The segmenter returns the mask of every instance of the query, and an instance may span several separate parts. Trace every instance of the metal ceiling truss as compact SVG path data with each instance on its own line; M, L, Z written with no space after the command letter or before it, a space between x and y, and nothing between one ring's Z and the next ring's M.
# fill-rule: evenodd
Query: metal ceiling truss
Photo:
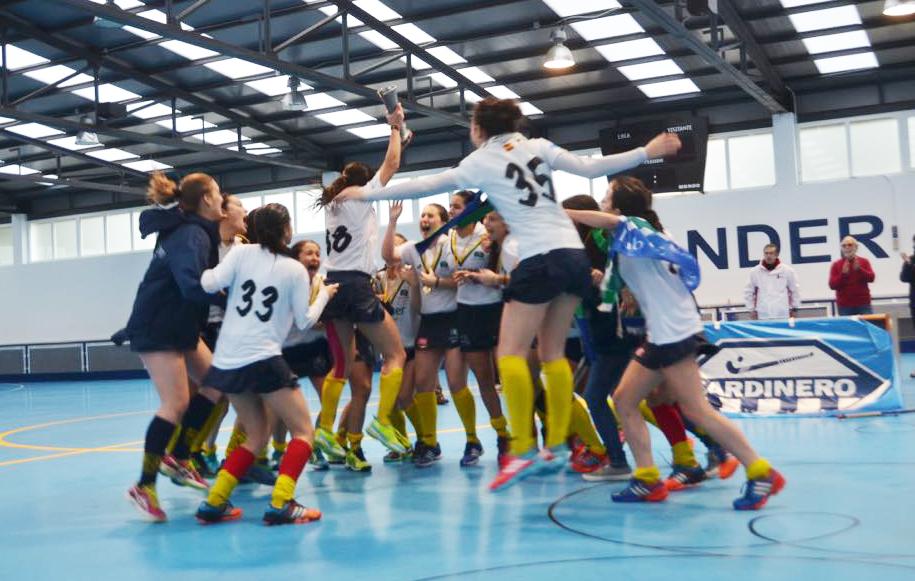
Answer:
M66 156L93 165L110 170L113 170L123 175L128 175L146 180L149 176L144 172L139 171L111 162L105 161L78 151L74 151L66 148L55 145L43 140L24 136L5 129L0 129L0 134L9 139L37 147L52 153L55 157ZM23 158L22 163L33 161L35 159L29 159Z
M21 175L0 173L0 180L33 183L44 185L57 186L63 186L87 190L106 191L121 194L125 194L145 198L146 194L145 188L133 187L122 184L114 184L68 178L49 178L37 174Z

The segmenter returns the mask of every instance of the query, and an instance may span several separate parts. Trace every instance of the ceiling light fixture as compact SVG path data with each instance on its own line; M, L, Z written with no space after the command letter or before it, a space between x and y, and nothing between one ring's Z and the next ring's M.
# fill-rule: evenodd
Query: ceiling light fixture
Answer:
M291 75L288 80L289 91L282 99L283 108L286 110L295 111L303 111L308 109L308 104L306 98L299 90L300 79Z
M564 44L567 39L567 35L564 28L560 27L553 30L551 34L551 40L553 45L549 50L543 64L544 68L551 69L566 69L575 65L575 61L571 52Z
M93 131L83 128L78 131L75 140L75 144L79 146L96 146L100 144L97 134ZM80 124L90 126L94 125L93 118L87 114L80 117Z
M883 14L887 16L906 16L915 14L915 0L885 0L884 5Z

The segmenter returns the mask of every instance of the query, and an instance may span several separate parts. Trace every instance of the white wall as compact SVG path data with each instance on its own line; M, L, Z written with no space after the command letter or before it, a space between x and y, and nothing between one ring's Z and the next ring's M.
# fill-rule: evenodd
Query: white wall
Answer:
M797 269L803 299L833 298L834 294L828 287L829 263L839 257L840 219L869 215L882 224L882 233L872 241L889 256L880 259L863 244L858 253L872 261L877 279L870 289L874 296L906 295L909 290L898 279L900 266L899 249L912 254L912 236L915 231L915 174L899 174L887 177L862 178L842 181L716 193L657 198L655 205L663 224L682 245L686 246L690 230L700 235L716 252L720 252L717 229L725 228L727 252L726 268L718 268L701 249L697 252L702 270L702 283L696 294L700 304L742 304L742 288L748 279L748 267L740 268L738 250L738 230L740 226L769 225L779 234L781 245L781 260ZM751 233L746 236L749 257L756 263L762 257L762 248L769 240L765 234ZM792 244L791 222L826 219L826 225L798 228ZM853 223L850 228L852 235L869 232L871 225L864 223ZM814 256L829 256L812 263L794 264L799 258L808 259ZM893 226L898 226L899 242L895 247L892 235ZM797 239L825 237L825 241L801 241Z

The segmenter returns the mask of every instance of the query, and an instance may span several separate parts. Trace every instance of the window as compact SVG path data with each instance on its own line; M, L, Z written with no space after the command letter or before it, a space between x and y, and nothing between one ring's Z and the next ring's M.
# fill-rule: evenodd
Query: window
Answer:
M910 156L910 167L915 168L915 117L909 117L907 121L908 129L909 152Z
M241 202L246 211L249 212L263 205L261 196L248 196L246 197L240 197Z
M288 210L291 221L292 231L296 233L296 225L295 221L296 217L295 208L295 197L293 192L285 192L277 194L267 195L263 198L264 205L272 203L276 203L284 206Z
M132 219L133 247L134 251L154 249L157 238L157 234L150 234L144 240L141 236L139 225L139 221L140 211L135 211L131 213Z
M849 178L848 148L845 124L804 128L800 129L800 138L801 176L803 182L843 179Z
M101 255L105 253L105 239L104 216L97 216L93 217L80 219L80 255L85 257Z
M726 146L726 139L711 139L708 141L704 183L704 187L705 191L719 191L728 189L728 172Z
M897 119L877 119L850 123L850 132L852 175L857 177L897 173L901 171L901 161L899 128Z
M772 133L762 133L736 137L732 137L727 140L730 183L732 189L775 185L774 152Z
M107 253L130 252L132 247L131 218L130 213L119 213L106 215L106 249Z
M398 221L398 225L410 224L414 221L413 208L413 204L412 200L404 200L402 213ZM389 221L389 205L391 202L387 200L382 200L376 206L376 212L379 218L379 222L382 226L386 226ZM408 178L392 178L388 184L389 186L410 180Z
M323 232L325 226L324 221L324 209L315 207L315 203L321 191L316 190L310 191L301 191L296 193L296 224L298 233L310 233Z
M34 223L30 224L30 261L37 262L49 260L53 259L53 224L49 222L44 223Z
M77 225L75 219L53 222L54 258L57 259L73 258L78 255L77 234Z
M554 191L558 202L580 194L591 195L591 179L562 171L552 171L552 182Z
M13 264L12 228L8 226L0 227L0 266L9 265Z
M591 180L591 193L599 203L606 195L609 183L607 176L603 176Z

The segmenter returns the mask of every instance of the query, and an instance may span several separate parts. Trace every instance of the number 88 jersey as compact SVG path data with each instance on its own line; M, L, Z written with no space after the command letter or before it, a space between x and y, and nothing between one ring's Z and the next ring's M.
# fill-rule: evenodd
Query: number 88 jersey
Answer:
M376 214L372 203L356 200L348 200L339 204L332 203L325 208L325 234L326 254L325 265L328 272L339 271L358 271L373 276L377 270L377 263L380 258L380 249L378 245L378 228ZM380 179L377 172L364 188L368 192L381 188Z
M562 248L583 248L577 230L557 200L552 181L552 162L565 150L545 139L528 139L518 133L494 136L462 161L455 171L458 184L464 188L480 188L508 224L512 235L517 240L521 260Z

